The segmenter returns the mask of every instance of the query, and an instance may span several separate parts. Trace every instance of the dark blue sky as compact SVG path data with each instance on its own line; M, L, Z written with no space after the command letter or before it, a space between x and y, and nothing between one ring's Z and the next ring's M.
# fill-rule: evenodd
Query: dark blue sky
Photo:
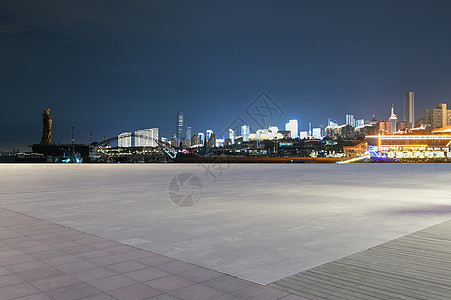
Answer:
M122 131L159 127L161 135L168 137L175 128L177 111L184 111L186 124L192 126L194 132L210 129L220 133L238 116L246 120L245 108L263 91L267 91L284 112L274 125L282 126L289 118L299 118L302 130L311 122L316 127L331 117L343 124L345 113L353 113L358 118L368 119L374 109L379 120L388 118L390 106L394 102L397 115L402 115L403 91L415 91L416 117L422 116L425 108L432 108L439 102L449 102L451 95L451 1L299 1L139 1L127 0L67 1L2 0L0 4L0 95L2 112L0 138L0 150L20 147L26 151L26 145L39 142L42 130L41 111L50 106L54 127L53 135L56 142L69 143L71 125L76 127L78 142L88 142L89 130L93 131L95 140L116 135Z

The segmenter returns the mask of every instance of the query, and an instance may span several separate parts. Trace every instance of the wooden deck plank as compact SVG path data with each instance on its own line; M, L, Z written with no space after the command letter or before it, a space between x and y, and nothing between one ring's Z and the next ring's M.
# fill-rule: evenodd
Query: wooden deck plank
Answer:
M279 280L270 285L276 288L290 292L308 299L365 299L369 300L394 299L404 299L447 300L451 299L451 220L450 220L366 250L346 257Z

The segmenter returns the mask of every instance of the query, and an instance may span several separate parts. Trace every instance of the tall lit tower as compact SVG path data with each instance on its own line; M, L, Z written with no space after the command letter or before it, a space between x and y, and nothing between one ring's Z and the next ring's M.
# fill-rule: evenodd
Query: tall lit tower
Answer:
M289 120L289 122L285 124L285 130L291 132L291 138L294 139L298 138L299 137L298 124L298 120L296 119L291 119L293 120Z
M183 112L178 112L177 118L177 122L176 129L177 138L180 139L180 140L184 138L184 127Z
M414 112L414 92L412 92L406 91L404 96L404 121L407 121L411 123L411 124L412 129L415 125Z
M243 141L249 141L250 129L251 128L247 125L242 125L241 128L241 134L243 138Z
M346 124L348 125L352 125L350 126L355 127L355 116L352 114L347 114L346 117Z
M389 116L389 121L391 124L391 133L394 134L397 132L397 116L394 111L394 105L392 105L390 117Z

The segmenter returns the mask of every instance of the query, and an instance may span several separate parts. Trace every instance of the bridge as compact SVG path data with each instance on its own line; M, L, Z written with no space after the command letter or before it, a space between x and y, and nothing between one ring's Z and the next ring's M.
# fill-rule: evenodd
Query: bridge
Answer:
M130 133L127 137L136 137L147 140L155 142L160 149L172 159L173 159L177 156L178 150L168 143L158 139L150 138L147 136L138 134ZM111 143L117 141L119 137L115 136L108 139L104 139L103 141L98 142L94 142L90 144L90 150L93 151L98 151L103 148L107 146Z

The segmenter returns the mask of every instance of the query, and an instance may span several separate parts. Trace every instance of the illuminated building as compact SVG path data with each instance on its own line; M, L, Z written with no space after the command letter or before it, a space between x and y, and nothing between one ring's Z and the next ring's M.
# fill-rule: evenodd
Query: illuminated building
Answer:
M201 132L199 132L198 135L202 145L203 144L205 143L205 134Z
M216 135L212 132L214 131L208 130L207 131L207 137L209 136L208 140L207 145L208 147L212 148L216 147ZM210 135L209 135L209 131L211 131Z
M352 127L356 127L355 124L355 119L354 115L350 114L347 114L346 117L346 124L352 126Z
M249 141L250 129L251 128L247 125L242 125L241 128L241 136L243 137L243 141Z
M328 118L328 125L326 126L331 127L333 128L338 126L338 122L337 121L330 118Z
M308 132L306 131L300 131L300 139L308 139Z
M414 92L412 92L406 91L404 97L404 121L407 121L411 123L411 124L412 129L415 125L414 112Z
M355 131L353 126L349 124L344 124L346 125L341 125L335 128L338 138L343 139L350 139L354 138L355 134Z
M139 130L135 131L135 146L138 147L157 147L156 139L157 141L158 139L158 128L151 128L153 129L149 129Z
M187 138L183 138L181 141L181 146L185 148L191 147L192 143L191 145L191 139Z
M235 144L234 143L236 136L236 135L233 129L229 129L229 133L228 138L229 140L230 138L231 144Z
M118 147L131 147L131 132L125 132L118 135Z
M293 120L289 120L289 122L285 124L285 130L290 131L291 133L291 138L294 139L298 138L299 137L298 132L298 120L294 119Z
M322 139L322 135L321 128L313 128L312 133L313 138L318 139Z
M373 135L378 134L377 126L376 125L368 124L364 124L364 125L356 127L355 129L355 133L356 137L364 137L367 135Z
M388 121L380 121L378 124L378 130L379 134L386 135L392 134L392 123Z
M206 140L209 141L211 136L212 136L213 132L213 130L206 130Z
M257 133L251 133L249 136L249 140L266 140L283 139L283 134L279 132L278 127L275 126L271 126L267 129L260 129L255 132Z
M177 121L176 130L177 138L180 140L184 138L184 121L183 112L178 112L177 117Z
M397 116L394 112L394 105L392 105L391 112L391 114L388 121L390 122L391 126L391 132L389 133L393 134L397 132Z
M451 157L451 152L449 152L451 143L451 125L433 130L433 134L403 135L405 134L389 135L378 135L366 136L369 145L379 153L390 158L438 158Z
M359 119L355 121L355 127L357 127L364 126L365 124L365 120L363 119Z
M191 146L198 146L203 144L199 136L197 135L199 134L194 134L191 138Z
M451 110L447 110L447 104L445 103L439 103L441 104L437 104L436 109L427 109L425 112L425 121L426 125L431 127L432 129L439 128L445 126L451 125Z
M309 121L308 127L309 125L308 130L308 137L310 138L312 135L312 125Z
M187 139L191 139L192 132L192 128L189 126L187 127L186 128L186 137Z

